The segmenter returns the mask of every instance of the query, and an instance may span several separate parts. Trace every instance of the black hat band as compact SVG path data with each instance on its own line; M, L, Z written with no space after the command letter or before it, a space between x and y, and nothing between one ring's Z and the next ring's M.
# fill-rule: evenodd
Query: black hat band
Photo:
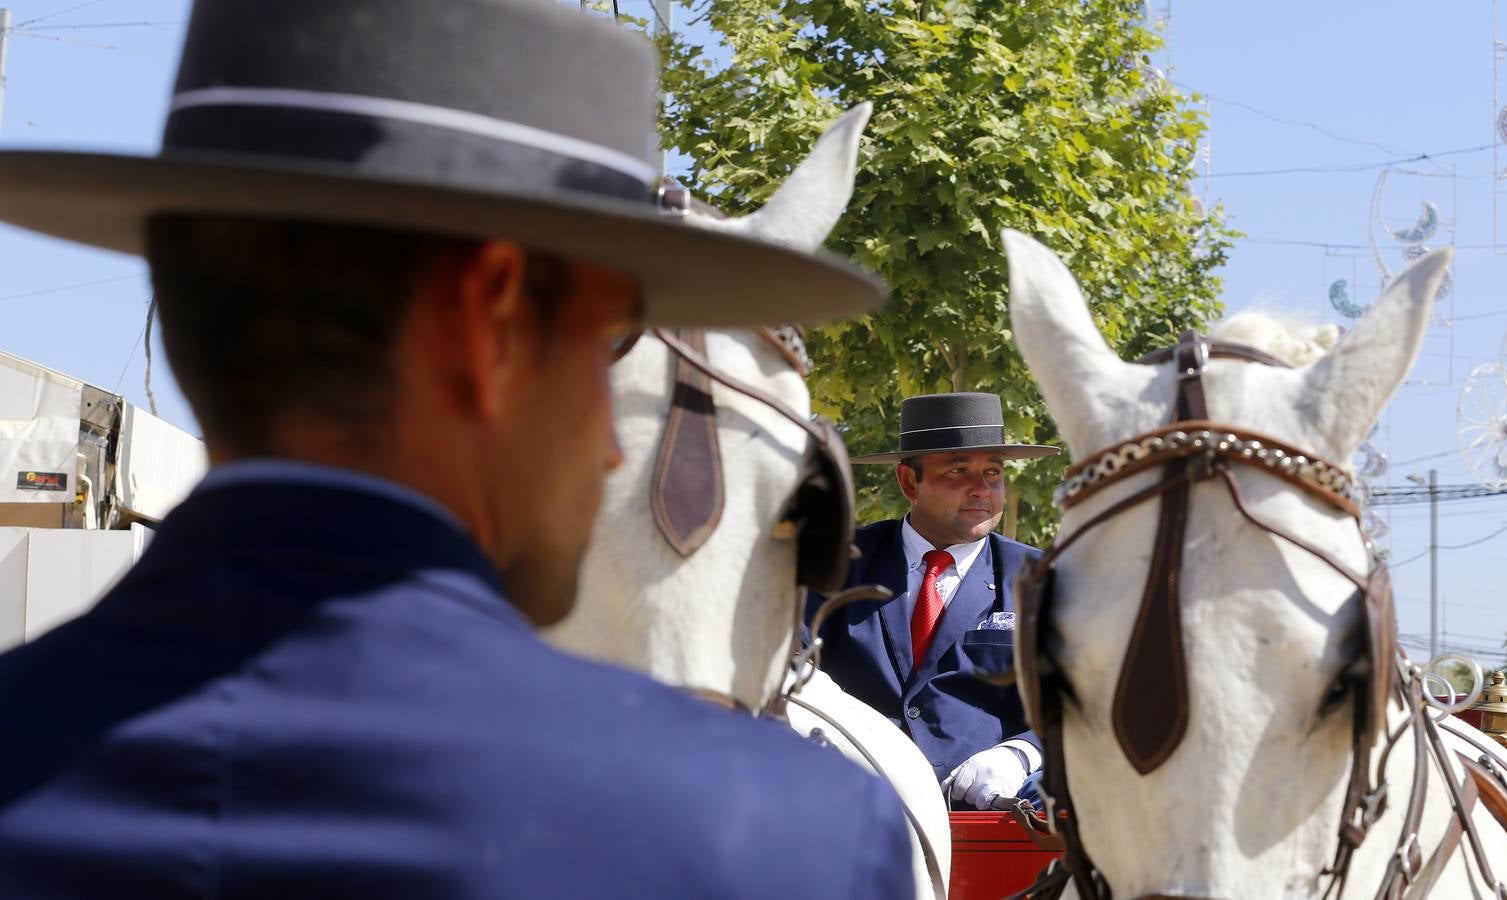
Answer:
M949 450L965 452L972 448L992 447L1006 444L1002 424L987 425L948 426L900 433L900 454L915 454Z
M180 150L264 155L286 159L346 163L362 174L388 174L408 180L421 175L468 188L508 185L545 190L558 188L649 203L649 185L657 174L647 162L611 148L534 127L461 110L386 98L290 89L214 87L180 93L174 98L164 134L164 155Z

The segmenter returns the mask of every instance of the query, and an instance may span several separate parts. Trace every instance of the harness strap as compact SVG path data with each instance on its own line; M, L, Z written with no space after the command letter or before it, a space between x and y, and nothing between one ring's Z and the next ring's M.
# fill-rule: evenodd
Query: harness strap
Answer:
M1061 897L1072 877L1068 869L1058 864L1058 860L1053 860L1050 864L1041 870L1033 883L1024 889L1002 898L1002 900L1056 900Z
M1081 900L1111 900L1110 888L1093 864L1082 841L1072 803L1067 779L1062 736L1061 686L1042 686L1040 702L1044 720L1043 745L1045 753L1043 772L1048 827L1058 828L1064 843L1063 866L1068 872ZM1056 681L1063 676L1054 671L1047 679ZM1069 812L1065 817L1058 817L1059 807Z
M1424 867L1416 876L1403 895L1404 900L1416 900L1429 894L1446 864L1458 848L1464 829L1463 822L1467 821L1479 796L1474 781L1464 782L1459 814L1452 817L1440 842ZM1468 760L1462 755L1462 761Z
M1018 798L1005 810L1011 819L1025 831L1028 837L1037 849L1048 852L1064 852L1065 842L1059 833L1039 818L1029 800Z
M1423 717L1427 738L1439 763L1452 805L1467 837L1479 870L1486 883L1500 893L1502 888L1494 873L1475 825L1464 805L1465 790L1449 762L1450 756L1443 743L1433 719L1424 712ZM1476 781L1473 777L1466 780L1473 790ZM1421 684L1422 678L1414 679Z
M1417 838L1426 799L1430 762L1427 743L1427 707L1422 697L1421 678L1409 679L1406 689L1407 705L1412 718L1411 729L1414 739L1414 769L1410 793L1401 828L1398 846L1383 874L1376 896L1380 900L1396 900L1406 886L1414 880L1423 867L1424 862Z
M1234 504L1243 517L1256 526L1302 549L1326 563L1337 572L1352 582L1360 591L1367 591L1369 587L1369 579L1356 573L1348 566L1338 560L1331 554L1308 541L1262 518L1249 509L1238 482L1227 466L1219 466L1218 473L1224 481Z
M1503 829L1507 831L1507 783L1494 757L1487 756L1478 761L1461 753L1459 757L1464 767L1471 776L1471 780L1480 793L1485 807Z
M805 431L820 444L826 442L827 436L816 424L793 410L779 399L768 393L719 371L706 360L704 353L682 341L663 328L655 327L650 330L663 343L680 358L681 362L727 388L749 397L770 408Z
M1203 341L1206 347L1208 359L1231 359L1261 364L1277 368L1291 368L1287 363L1267 353L1246 345L1205 337ZM1143 365L1158 365L1172 360L1178 344L1153 351L1141 357L1136 362ZM1185 332L1180 338L1180 342L1185 339L1190 332Z

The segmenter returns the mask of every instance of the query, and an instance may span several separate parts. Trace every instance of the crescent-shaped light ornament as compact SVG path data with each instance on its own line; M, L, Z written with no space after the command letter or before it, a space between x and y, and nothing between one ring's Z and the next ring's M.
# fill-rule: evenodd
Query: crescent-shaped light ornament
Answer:
M1334 309L1347 318L1356 319L1363 315L1367 307L1353 302L1349 297L1347 280L1342 278L1333 282L1329 288L1329 300Z
M1425 200L1421 205L1420 215L1415 224L1407 228L1396 230L1391 229L1383 224L1384 228L1393 239L1406 244L1419 244L1429 239L1437 232L1440 221L1439 210L1435 204Z

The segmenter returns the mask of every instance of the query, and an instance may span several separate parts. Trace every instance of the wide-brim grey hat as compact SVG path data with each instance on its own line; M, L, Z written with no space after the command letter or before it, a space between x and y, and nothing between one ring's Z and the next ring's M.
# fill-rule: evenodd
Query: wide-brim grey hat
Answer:
M146 220L157 214L204 214L335 222L451 235L506 238L568 259L601 265L637 279L644 296L644 320L651 324L727 327L831 320L873 308L886 294L883 283L842 260L690 224L683 216L662 213L655 202L656 59L646 40L599 17L547 0L199 0L190 20L160 154L154 157L51 151L0 151L0 221L65 239L132 254L142 254Z
M1011 443L1005 441L1001 400L996 394L963 392L917 396L904 399L901 405L899 447L898 451L876 453L850 458L852 464L894 464L913 457L938 453L979 452L998 452L1004 459L1021 459L1036 458L1060 453L1060 448L1047 445Z

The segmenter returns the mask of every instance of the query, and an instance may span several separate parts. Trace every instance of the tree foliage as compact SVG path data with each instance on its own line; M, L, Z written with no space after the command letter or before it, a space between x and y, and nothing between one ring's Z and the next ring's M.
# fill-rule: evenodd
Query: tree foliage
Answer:
M762 203L834 117L863 100L874 102L852 204L828 242L830 249L880 273L894 289L890 302L874 314L818 328L811 337L813 405L842 424L851 453L891 449L896 443L899 403L904 396L951 390L981 390L1000 394L1011 439L1052 443L1057 432L1012 340L1000 229L1010 227L1035 235L1061 255L1079 279L1108 342L1127 357L1170 342L1185 328L1202 326L1217 311L1218 277L1232 233L1186 192L1204 122L1181 95L1148 71L1160 37L1140 24L1140 0L1010 0L1006 2L920 2L916 0L717 0L693 9L721 45L708 48L683 40L665 46L664 141L692 161L683 177L694 190L732 212ZM1059 457L1024 465L1015 478L1022 540L1046 542L1056 530L1050 495L1066 463ZM904 507L887 467L859 472L861 522L896 514Z

